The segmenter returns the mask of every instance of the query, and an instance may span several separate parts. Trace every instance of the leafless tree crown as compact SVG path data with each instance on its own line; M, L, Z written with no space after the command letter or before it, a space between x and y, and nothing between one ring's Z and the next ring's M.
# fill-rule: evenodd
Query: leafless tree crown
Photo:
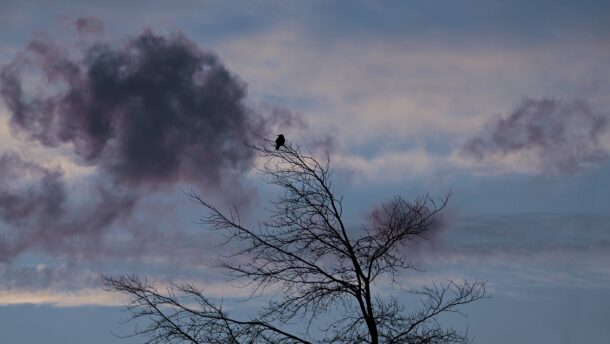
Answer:
M283 191L277 199L270 203L268 220L253 228L242 225L236 210L224 213L195 193L189 196L208 211L203 223L206 228L222 231L226 236L225 246L237 241L239 248L219 264L236 278L245 280L257 292L272 291L276 294L260 312L249 317L234 317L223 309L222 303L214 302L202 291L189 284L173 284L160 292L150 281L134 276L102 277L107 290L123 292L131 297L127 307L132 319L147 318L147 327L134 330L134 335L145 335L150 343L468 343L468 334L441 325L437 318L444 313L459 312L458 307L485 297L485 282L449 281L407 291L420 299L420 304L408 309L394 296L382 296L380 290L407 270L416 270L405 255L405 251L425 238L437 224L438 216L447 204L448 196L438 202L426 195L410 202L398 196L373 213L371 222L360 230L348 230L344 220L342 200L333 188L329 153L319 158L289 144L276 151L273 142L261 138L252 148L258 152L265 161L262 171L266 182L280 187ZM331 311L339 316L314 333L309 328L320 316ZM285 325L296 320L305 324L302 331L289 331ZM237 264L245 258L248 264Z

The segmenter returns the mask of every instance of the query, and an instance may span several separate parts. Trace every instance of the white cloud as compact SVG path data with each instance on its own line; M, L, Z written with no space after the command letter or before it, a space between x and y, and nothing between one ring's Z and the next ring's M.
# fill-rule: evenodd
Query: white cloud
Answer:
M469 132L479 128L482 120L512 105L523 96L562 95L566 92L576 92L586 79L591 77L610 79L610 72L596 70L608 55L598 43L581 43L578 49L590 52L589 56L574 60L575 45L528 48L441 45L437 42L348 40L320 45L299 32L284 28L277 28L273 31L254 34L218 44L215 48L230 67L251 85L250 91L257 96L276 96L288 101L306 100L313 103L306 113L324 124L339 123L345 130L343 139L354 140L377 137L384 133L399 135L426 134L420 131L451 133ZM564 81L559 86L555 81ZM566 65L572 65L568 71Z
M510 112L523 97L574 97L585 96L597 107L610 106L610 101L602 96L610 84L610 68L606 68L610 55L604 42L586 41L566 41L539 46L524 47L467 42L462 45L450 44L447 37L429 41L394 38L390 40L357 39L353 38L321 43L292 27L277 27L273 30L220 42L214 47L230 68L248 82L252 96L278 102L287 107L304 113L314 130L331 130L337 140L342 161L351 166L361 167L366 175L372 175L383 163L411 173L431 172L438 167L466 170L480 174L524 173L533 174L540 172L539 163L528 153L492 157L483 164L468 161L455 152L440 155L421 148L428 142L441 142L455 151L459 150L466 139L476 134L493 115ZM381 145L384 152L366 159L361 151L371 145ZM412 151L401 151L400 145L417 146ZM419 165L409 164L414 157ZM401 175L401 170L390 174Z

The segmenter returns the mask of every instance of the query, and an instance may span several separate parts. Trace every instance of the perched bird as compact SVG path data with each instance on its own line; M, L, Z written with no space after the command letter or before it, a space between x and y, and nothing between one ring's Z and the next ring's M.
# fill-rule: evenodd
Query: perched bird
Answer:
M283 135L283 134L279 134L275 142L276 144L275 149L278 150L282 145L283 147L285 143L285 139Z

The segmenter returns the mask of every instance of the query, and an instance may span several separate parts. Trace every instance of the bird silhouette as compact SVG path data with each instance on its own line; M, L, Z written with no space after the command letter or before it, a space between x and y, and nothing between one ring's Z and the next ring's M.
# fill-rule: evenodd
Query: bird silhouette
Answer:
M275 149L278 150L282 145L283 147L285 143L285 139L283 135L283 134L279 134L275 142L276 144Z

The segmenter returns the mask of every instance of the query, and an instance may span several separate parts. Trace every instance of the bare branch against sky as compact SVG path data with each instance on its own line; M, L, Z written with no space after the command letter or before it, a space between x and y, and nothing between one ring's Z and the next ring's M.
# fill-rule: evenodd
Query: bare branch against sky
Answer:
M417 271L403 251L425 240L447 203L448 197L437 202L426 195L410 203L399 196L383 206L360 232L348 227L341 198L334 188L329 154L319 159L290 144L277 148L274 141L262 138L251 148L266 161L263 169L265 182L283 189L278 199L270 203L269 219L256 227L250 228L241 222L237 209L226 214L196 194L191 194L192 199L204 207L209 214L202 220L205 228L226 234L225 246L238 249L221 261L221 267L234 277L244 281L255 290L253 296L269 291L274 295L258 313L248 317L241 315L233 316L191 284L174 284L165 292L157 290L153 284L136 276L102 277L108 290L124 293L132 299L126 308L134 319L145 318L146 326L134 333L145 335L150 343L173 342L212 343L421 343L468 343L468 335L451 328L443 328L438 321L440 314L458 311L458 306L479 300L485 296L485 283L481 281L469 282L449 281L407 291L420 299L422 305L405 307L399 299L382 293L389 281L397 281L401 274ZM289 330L286 325L295 320L302 324L297 332ZM338 313L325 323L320 317L332 311ZM311 325L323 327L322 333L310 333Z

